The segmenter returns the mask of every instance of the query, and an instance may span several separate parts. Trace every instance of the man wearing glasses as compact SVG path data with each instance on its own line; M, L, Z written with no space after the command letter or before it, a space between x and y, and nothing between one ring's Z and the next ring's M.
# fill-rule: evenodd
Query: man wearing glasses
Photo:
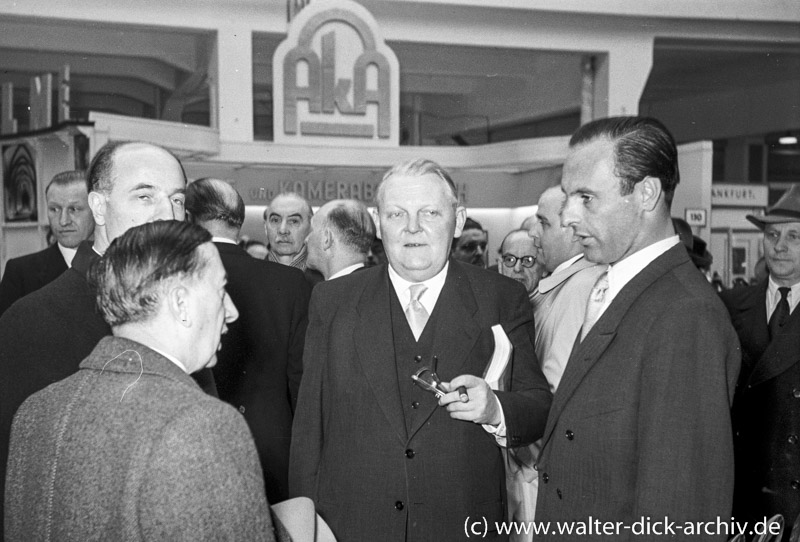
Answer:
M503 275L516 280L524 285L531 301L544 271L541 263L537 261L537 248L536 239L529 236L527 230L517 229L508 233L501 244L498 270Z

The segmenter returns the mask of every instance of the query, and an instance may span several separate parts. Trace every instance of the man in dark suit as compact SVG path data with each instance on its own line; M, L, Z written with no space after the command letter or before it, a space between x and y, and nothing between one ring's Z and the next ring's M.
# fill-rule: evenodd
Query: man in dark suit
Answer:
M230 184L222 180L206 178L192 182L186 189L186 208L191 220L211 233L227 273L226 289L238 310L240 318L229 326L229 332L223 337L219 360L213 370L219 397L237 408L243 415L253 434L263 470L268 499L273 503L288 499L288 474L292 419L302 372L302 361L310 288L299 269L253 258L236 243L245 217L245 205L240 195Z
M101 338L112 332L97 310L95 290L86 280L90 264L104 253L110 242L133 226L164 219L184 219L184 203L185 175L180 162L165 149L150 144L115 142L100 148L87 171L90 205L96 225L93 245L84 242L79 245L72 267L51 283L18 301L0 317L0 468L0 481L4 481L9 433L13 414L29 395L76 372L79 364L92 350ZM209 378L210 370L197 371L206 390L213 391L213 379Z
M188 374L215 364L221 336L238 314L225 289L225 271L208 232L196 226L176 221L160 221L131 229L114 241L92 272L97 283L98 303L115 336L104 337L73 375L33 395L23 405L14 419L6 496L8 541L39 540L248 540L271 541L274 535L254 445L247 427L235 409L202 392Z
M712 522L730 519L733 487L733 450L730 410L740 359L737 339L721 301L692 262L670 223L670 205L679 177L676 146L670 132L654 118L622 117L596 120L581 127L572 137L561 184L567 197L561 221L574 229L588 260L610 266L597 280L588 300L584 320L554 398L537 467L540 479L536 520L619 522L612 539L625 540L635 538L635 521L652 521L650 538L665 530L664 517L683 527L686 521ZM724 529L717 537L702 531L701 538L726 539ZM679 539L692 533L674 530ZM583 538L573 532L574 541Z
M764 231L763 246L770 277L755 286L724 291L721 296L729 311L742 346L742 369L735 398L733 413L736 465L736 483L734 495L734 514L737 519L755 521L778 514L783 516L789 531L800 513L800 378L800 311L795 310L800 298L800 187L794 185L763 215L746 217Z
M493 523L505 517L504 464L499 444L515 446L534 441L542 432L551 396L534 354L534 320L524 287L513 279L447 258L452 237L459 235L467 213L458 203L453 181L440 166L424 159L398 164L385 175L377 190L377 222L389 263L316 285L313 290L304 360L304 374L293 431L290 480L292 494L312 497L339 541L446 541L466 539L465 520L481 523L471 529L482 533L484 519L488 524L487 539L500 539ZM514 346L507 371L511 391L493 391L482 375L497 347L492 328ZM425 366L438 372L444 396L440 398L416 385L411 377Z
M333 200L323 205L311 219L311 229L306 240L308 255L308 267L320 271L326 281L349 274L365 266L370 249L375 238L375 225L366 206L358 200Z
M55 175L45 190L49 226L56 242L49 247L35 253L9 260L6 265L0 284L0 316L18 299L53 281L70 266L80 243L90 238L94 230L94 223L88 201L85 172L81 171L67 171Z

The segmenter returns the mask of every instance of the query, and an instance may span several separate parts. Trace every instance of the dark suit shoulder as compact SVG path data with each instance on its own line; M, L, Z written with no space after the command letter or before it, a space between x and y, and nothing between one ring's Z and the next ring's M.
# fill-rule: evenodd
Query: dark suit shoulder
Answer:
M757 285L737 288L723 291L719 295L729 312L733 315L741 310L751 306L755 303L761 302L765 302L766 289L766 283L762 283Z
M14 258L8 260L6 268L8 270L9 266L20 268L34 268L44 262L61 260L63 263L63 258L60 253L60 252L55 244L39 251ZM66 263L62 266L66 269Z

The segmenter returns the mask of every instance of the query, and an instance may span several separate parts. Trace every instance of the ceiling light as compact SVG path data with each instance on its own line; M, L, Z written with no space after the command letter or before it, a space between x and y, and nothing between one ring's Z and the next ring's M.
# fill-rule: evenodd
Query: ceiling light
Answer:
M779 144L784 145L794 145L798 143L798 138L795 136L783 136L778 139Z

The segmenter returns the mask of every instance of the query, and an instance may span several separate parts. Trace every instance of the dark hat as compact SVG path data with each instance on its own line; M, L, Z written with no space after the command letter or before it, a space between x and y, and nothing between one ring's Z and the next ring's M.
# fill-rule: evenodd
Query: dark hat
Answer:
M760 229L763 230L767 224L795 222L800 222L800 185L795 184L781 196L781 197L772 207L768 208L764 215L747 215L746 218Z
M707 249L707 244L703 239L695 235L693 238L693 246L689 253L689 255L696 267L701 268L708 268L713 262L713 257Z

